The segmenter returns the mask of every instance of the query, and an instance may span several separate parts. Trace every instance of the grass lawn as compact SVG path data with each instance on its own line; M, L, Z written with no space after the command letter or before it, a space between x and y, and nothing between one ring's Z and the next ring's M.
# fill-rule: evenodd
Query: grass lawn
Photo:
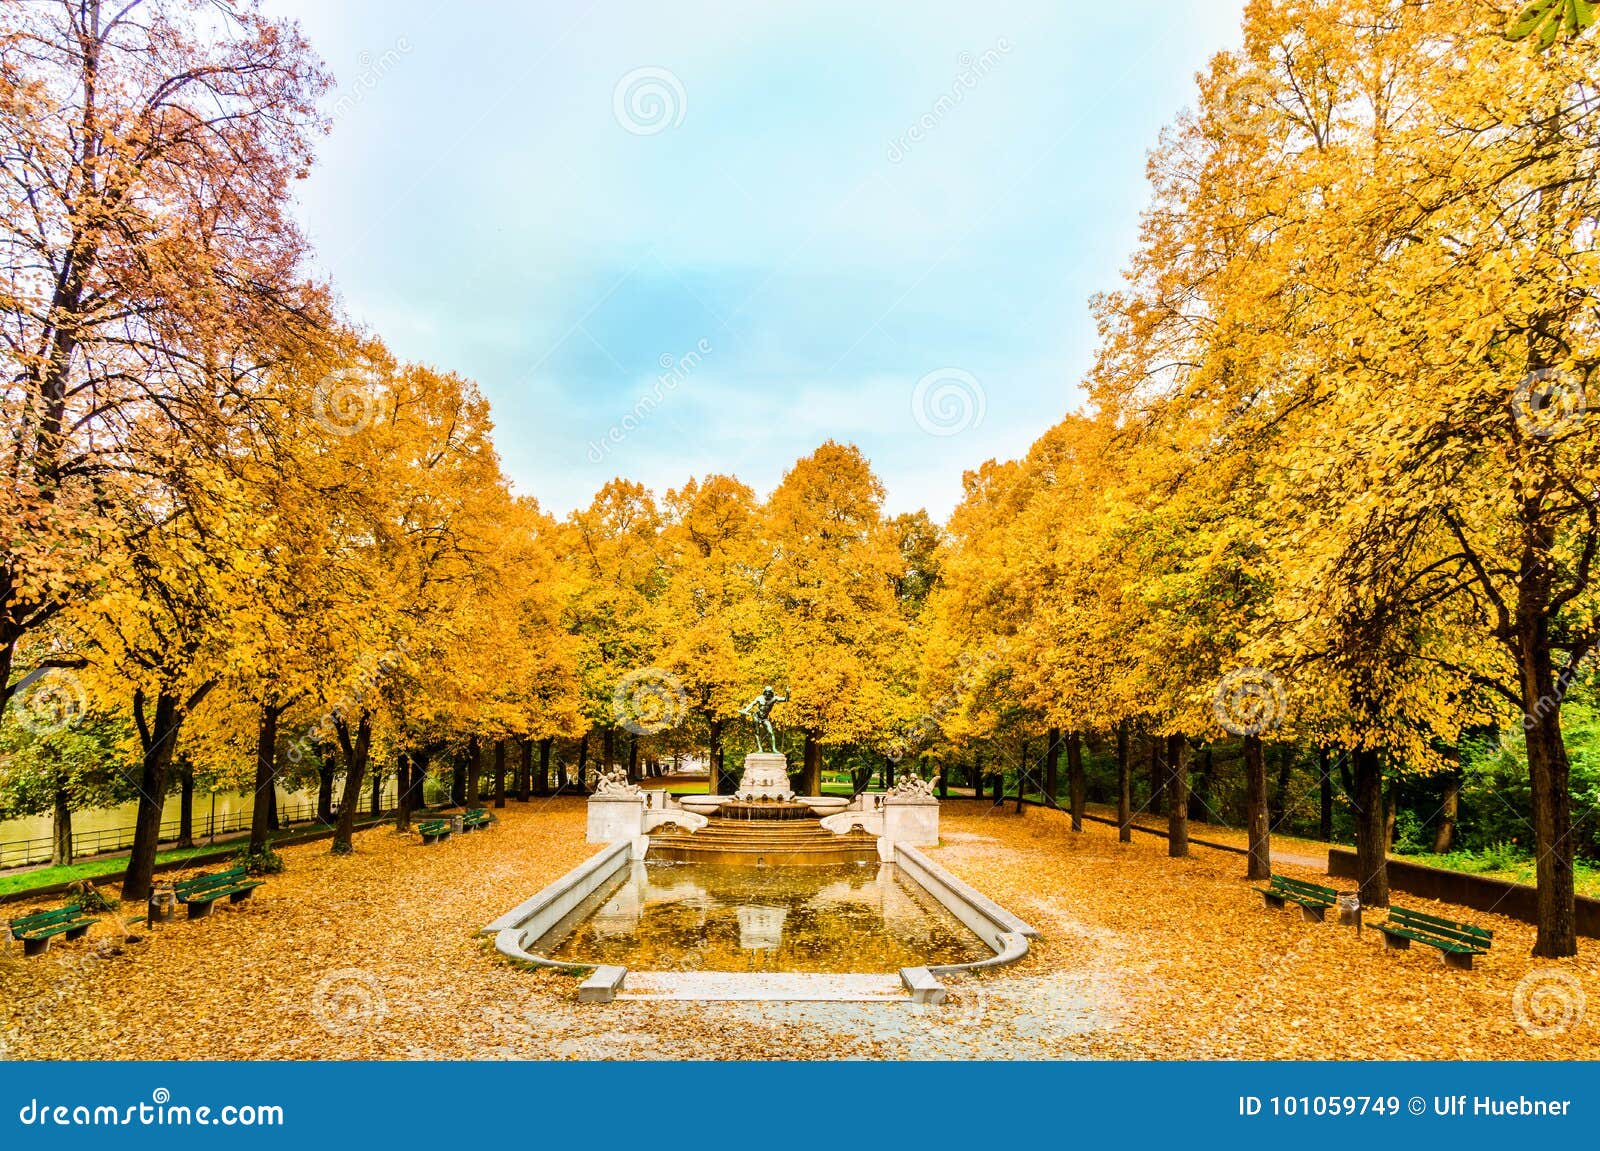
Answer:
M64 866L28 869L0 874L0 900L28 890L85 879L99 881L109 877L120 877L127 865L127 855L78 862ZM176 862L202 854L233 847L242 847L247 841L241 838L181 849L175 848L158 852L157 863ZM270 833L268 841L274 843L317 829L305 826ZM371 820L357 824L365 827Z

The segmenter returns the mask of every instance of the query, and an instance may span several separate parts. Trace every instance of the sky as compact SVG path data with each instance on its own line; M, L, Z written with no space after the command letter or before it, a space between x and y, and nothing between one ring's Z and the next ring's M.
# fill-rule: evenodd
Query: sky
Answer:
M1236 47L1242 0L1186 0L1183 4L985 3L517 3L499 0L263 0L266 12L297 18L337 82L324 104L333 124L295 208L315 248L313 272L330 277L350 318L381 336L397 355L472 377L491 401L499 453L516 489L559 515L585 504L606 480L621 474L663 493L692 476L731 472L765 495L796 460L830 437L859 444L886 485L889 512L926 508L941 521L961 498L961 474L991 458L1014 458L1083 398L1079 384L1094 355L1091 295L1118 286L1146 202L1145 161L1162 128L1193 100L1195 74L1216 51Z

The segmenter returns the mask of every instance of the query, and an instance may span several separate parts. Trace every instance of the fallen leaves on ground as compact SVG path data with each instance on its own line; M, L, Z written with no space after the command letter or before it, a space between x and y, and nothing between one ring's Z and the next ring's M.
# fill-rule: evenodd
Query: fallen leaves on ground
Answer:
M1021 815L963 802L944 806L941 862L1044 933L1021 965L954 983L950 1003L931 1009L902 1004L576 1003L571 976L522 969L500 958L478 929L587 857L582 800L510 805L493 828L429 846L386 827L361 833L355 854L335 858L321 842L283 850L288 867L240 905L218 904L210 918L155 926L125 938L110 915L83 941L57 944L44 958L24 959L14 944L0 961L0 1054L34 1059L889 1058L1598 1058L1600 1029L1577 999L1600 1001L1600 944L1584 939L1577 958L1555 962L1530 958L1533 928L1515 921L1419 900L1420 908L1492 927L1496 944L1471 973L1445 969L1430 948L1385 953L1379 933L1304 922L1296 911L1268 911L1243 877L1240 858L1198 847L1189 859L1171 860L1161 840L1118 844L1115 829L1092 823L1076 834L1061 813L1032 809ZM1315 869L1283 867L1298 878L1317 879Z

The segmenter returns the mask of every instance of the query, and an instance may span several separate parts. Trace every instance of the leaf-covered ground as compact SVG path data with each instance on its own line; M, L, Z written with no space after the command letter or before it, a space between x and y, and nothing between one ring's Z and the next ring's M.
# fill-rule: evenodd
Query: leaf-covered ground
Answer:
M0 961L0 1048L9 1058L716 1058L1096 1057L1111 1058L1600 1058L1600 943L1584 940L1579 957L1555 963L1530 958L1531 926L1474 911L1418 905L1494 928L1497 944L1471 973L1445 969L1432 949L1385 953L1379 933L1302 922L1297 913L1268 911L1243 879L1240 858L1199 848L1188 860L1171 860L1153 836L1121 846L1114 829L1095 824L1075 835L1062 814L1032 809L1020 816L971 803L947 803L938 857L951 869L1034 924L1044 935L1023 964L959 984L943 1008L887 1004L756 1005L673 1003L577 1004L571 977L519 969L497 957L476 929L589 855L580 800L511 804L495 828L430 847L385 828L362 833L354 856L337 859L321 842L284 850L289 867L241 906L220 905L210 919L159 926L133 941L102 924L87 938L26 961L13 943ZM1285 866L1287 873L1316 879L1315 870Z

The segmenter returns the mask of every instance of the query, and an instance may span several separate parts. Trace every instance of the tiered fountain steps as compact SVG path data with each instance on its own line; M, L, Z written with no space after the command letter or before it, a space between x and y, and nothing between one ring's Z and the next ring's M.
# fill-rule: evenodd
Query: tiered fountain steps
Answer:
M815 820L739 820L712 817L701 831L688 833L669 825L651 834L648 859L675 862L718 863L752 866L813 866L878 861L877 838L858 829L839 836L826 830Z

